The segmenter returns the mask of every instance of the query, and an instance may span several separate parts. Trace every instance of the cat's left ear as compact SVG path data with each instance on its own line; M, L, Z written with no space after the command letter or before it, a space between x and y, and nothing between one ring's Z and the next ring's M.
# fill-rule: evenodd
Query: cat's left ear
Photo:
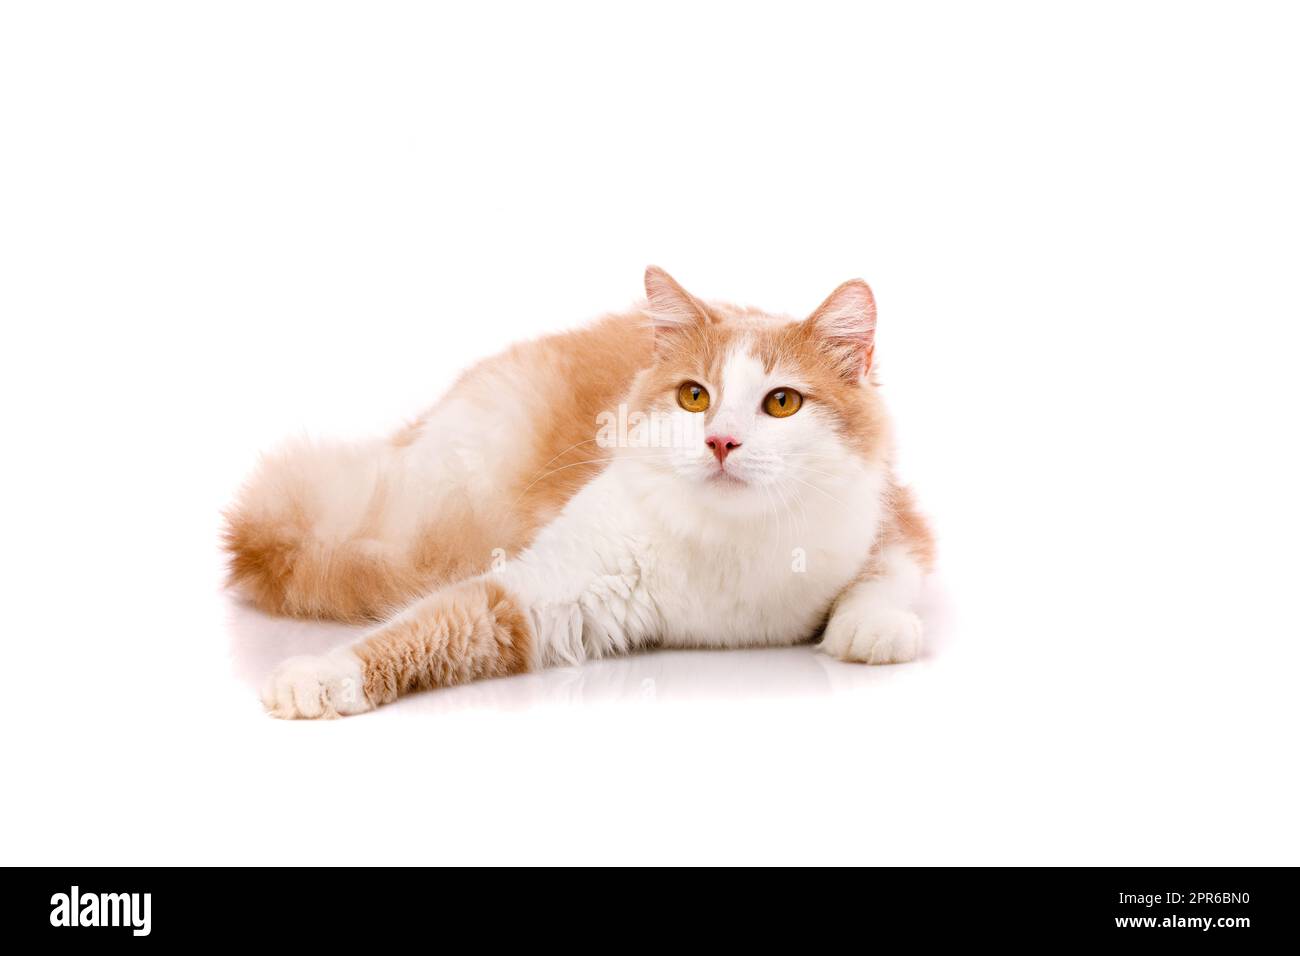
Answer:
M876 307L873 295L867 283L860 279L852 279L840 285L813 313L805 322L805 326L820 349L829 355L843 377L856 382L870 370L873 356L876 321Z

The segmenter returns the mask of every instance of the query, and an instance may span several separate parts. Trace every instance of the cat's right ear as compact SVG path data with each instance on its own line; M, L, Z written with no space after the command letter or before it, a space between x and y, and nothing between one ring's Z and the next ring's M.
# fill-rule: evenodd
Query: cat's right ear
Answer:
M645 286L648 303L648 312L653 320L657 340L661 334L713 321L712 317L703 303L690 294L666 272L654 265L647 267L645 274Z

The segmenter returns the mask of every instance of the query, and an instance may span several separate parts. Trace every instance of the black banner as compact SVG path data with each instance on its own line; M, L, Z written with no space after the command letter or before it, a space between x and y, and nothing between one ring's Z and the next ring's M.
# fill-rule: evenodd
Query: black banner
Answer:
M570 933L616 921L628 928L629 943L643 947L663 938L677 945L698 930L699 944L713 941L766 943L860 932L865 947L880 933L990 941L1118 941L1239 948L1265 942L1285 943L1295 937L1294 869L846 869L791 875L703 870L603 877L594 885L580 872L558 877L534 873L454 873L407 869L192 869L9 869L4 919L12 934L42 942L138 947L184 941L215 945L287 943L337 946L403 937L428 920L430 928L455 928L456 935L485 933L484 945L499 943L501 932L547 934L542 945L554 946L557 920Z

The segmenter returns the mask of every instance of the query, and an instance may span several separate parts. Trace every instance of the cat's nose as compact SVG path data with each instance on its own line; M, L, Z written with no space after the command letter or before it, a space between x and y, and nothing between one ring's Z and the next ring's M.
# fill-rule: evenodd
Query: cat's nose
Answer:
M742 442L729 435L711 435L705 438L706 445L710 448L721 464L725 461L727 455L740 446Z

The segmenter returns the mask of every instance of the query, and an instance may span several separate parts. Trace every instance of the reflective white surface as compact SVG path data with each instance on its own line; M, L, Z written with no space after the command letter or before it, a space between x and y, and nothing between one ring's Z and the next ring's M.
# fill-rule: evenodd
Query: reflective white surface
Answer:
M671 701L711 700L716 701L814 697L861 692L895 678L902 668L858 666L835 661L808 645L788 648L721 651L705 650L660 650L450 688L428 691L406 697L384 709L411 715L432 714L467 708L523 710L539 706L623 703L640 705ZM365 628L271 617L233 599L228 601L232 654L236 674L254 689L280 660L298 654L319 653L355 640L366 632Z

